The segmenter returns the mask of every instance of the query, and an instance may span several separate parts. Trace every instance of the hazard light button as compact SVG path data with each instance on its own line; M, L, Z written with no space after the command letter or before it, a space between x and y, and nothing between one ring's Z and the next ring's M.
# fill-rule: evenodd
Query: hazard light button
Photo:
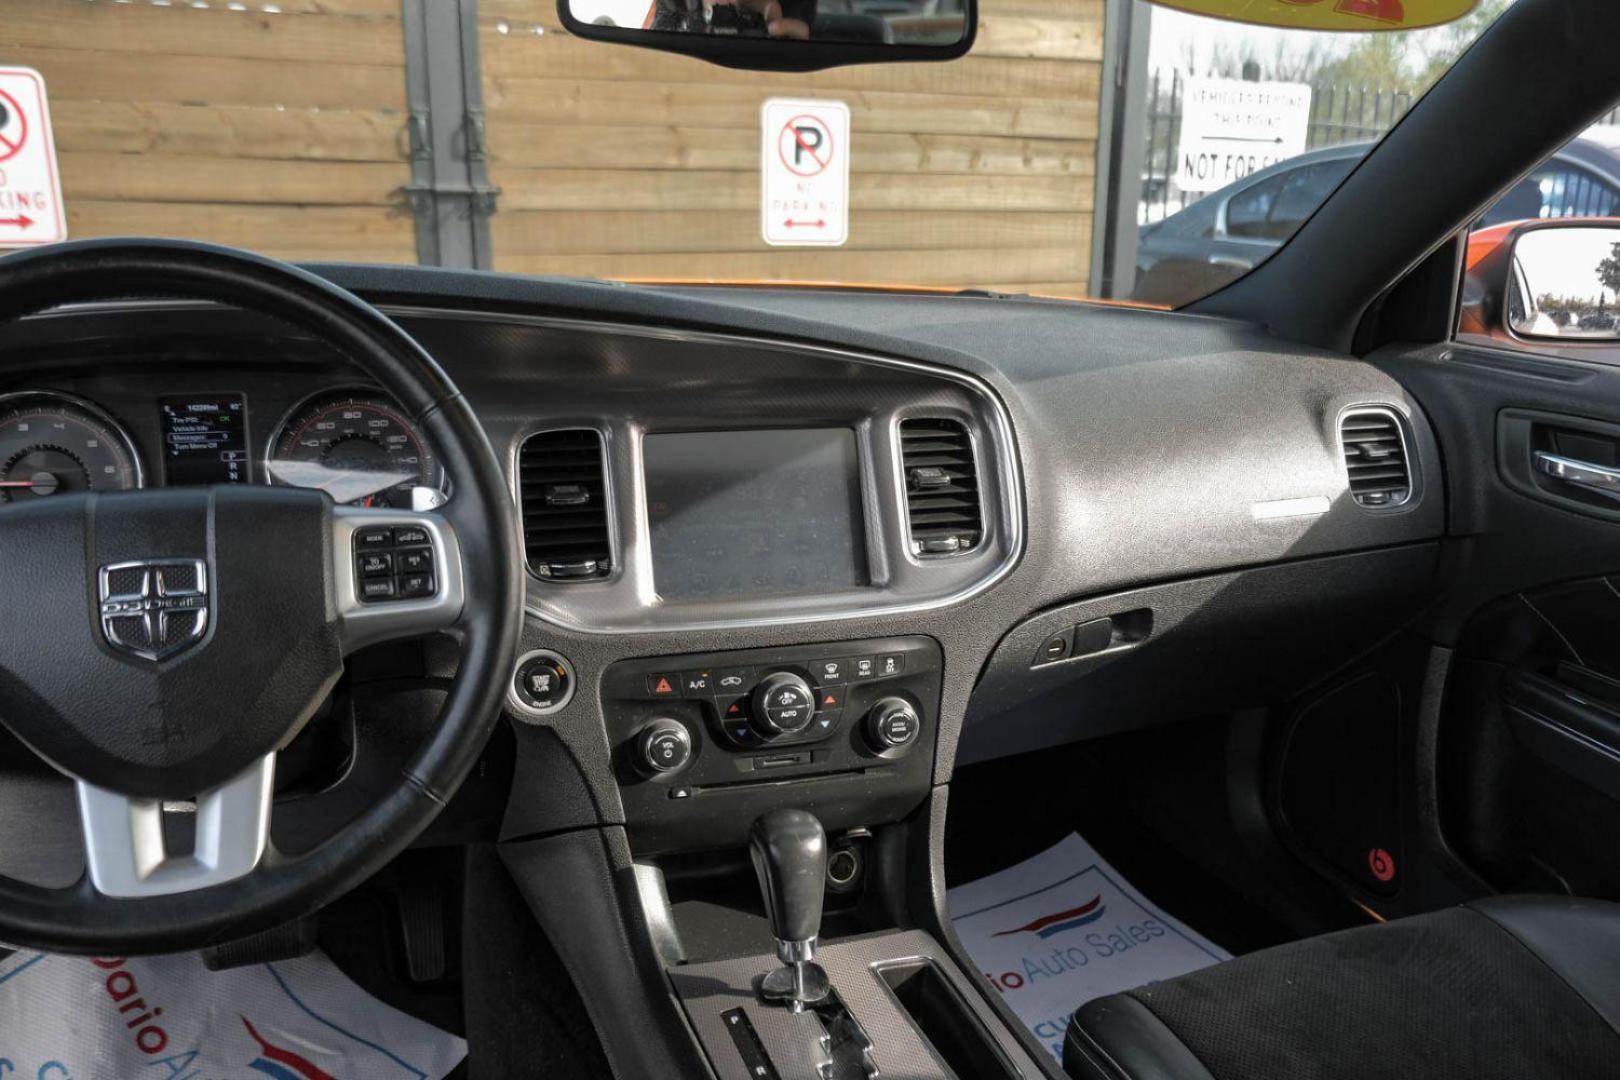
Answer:
M676 698L681 696L681 674L674 672L668 673L655 673L647 676L647 692L650 697L659 699L670 698Z

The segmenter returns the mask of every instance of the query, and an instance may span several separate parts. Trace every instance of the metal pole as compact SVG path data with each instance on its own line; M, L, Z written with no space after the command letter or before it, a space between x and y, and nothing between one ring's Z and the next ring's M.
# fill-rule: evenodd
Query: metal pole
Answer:
M1151 8L1139 0L1106 0L1101 98L1099 108L1097 181L1093 217L1090 293L1103 298L1129 298L1134 288L1137 212L1141 197L1146 136L1148 47L1151 29Z

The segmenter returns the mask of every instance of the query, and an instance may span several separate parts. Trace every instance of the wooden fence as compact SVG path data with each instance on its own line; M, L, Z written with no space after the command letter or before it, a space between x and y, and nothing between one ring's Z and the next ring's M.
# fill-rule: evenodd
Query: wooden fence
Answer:
M33 66L46 78L71 237L148 234L212 240L287 258L415 262L414 225L400 194L409 177L405 129L404 47L397 0L256 0L235 11L223 0L199 8L184 0L168 5L100 0L5 0L0 11L0 63Z
M480 0L480 34L493 182L502 187L501 210L492 222L497 268L519 271L621 277L790 279L892 282L1084 293L1089 267L1103 23L1101 0L984 0L978 42L967 58L944 64L864 65L799 76L766 76L714 67L689 58L578 40L562 32L550 0ZM834 98L848 103L852 116L850 240L837 249L770 249L759 238L759 114L763 100L778 96Z
M497 270L624 277L856 280L1084 293L1089 267L1103 26L1102 0L983 0L979 41L970 55L953 63L858 66L802 76L763 77L667 54L581 41L562 32L551 0L480 0L478 9L491 180L503 190L491 225ZM0 18L0 62L32 65L47 78L72 236L141 233L205 238L291 258L415 262L415 227L403 197L409 171L401 0L174 0L169 4L99 0L6 0ZM853 115L850 241L838 249L770 249L759 238L759 106L771 96L831 97L847 102Z

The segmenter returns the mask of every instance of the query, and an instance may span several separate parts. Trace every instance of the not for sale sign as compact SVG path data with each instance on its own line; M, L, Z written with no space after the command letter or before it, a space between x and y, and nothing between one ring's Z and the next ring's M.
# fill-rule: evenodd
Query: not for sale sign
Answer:
M1215 191L1260 169L1305 152L1311 104L1311 86L1301 84L1189 77L1185 86L1175 182L1182 191Z
M37 246L66 239L66 223L44 81L37 71L28 68L0 67L0 248Z
M762 231L765 242L777 246L834 246L844 244L848 235L850 113L844 102L770 98L762 108Z

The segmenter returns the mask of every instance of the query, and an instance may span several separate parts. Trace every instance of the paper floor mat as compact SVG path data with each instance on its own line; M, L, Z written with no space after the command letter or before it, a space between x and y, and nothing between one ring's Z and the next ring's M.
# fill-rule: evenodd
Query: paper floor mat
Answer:
M1179 975L1230 958L1229 954L1153 905L1076 834L1016 866L948 891L948 901L954 928L972 958L1036 1038L1060 1061L1066 1023L1075 1009L1092 999Z
M267 1080L440 1080L466 1056L466 1042L383 1004L356 986L321 952L289 961L210 973L197 953L151 958L84 958L20 951L5 955L0 949L0 1074L26 1080L212 1080L226 1076Z

